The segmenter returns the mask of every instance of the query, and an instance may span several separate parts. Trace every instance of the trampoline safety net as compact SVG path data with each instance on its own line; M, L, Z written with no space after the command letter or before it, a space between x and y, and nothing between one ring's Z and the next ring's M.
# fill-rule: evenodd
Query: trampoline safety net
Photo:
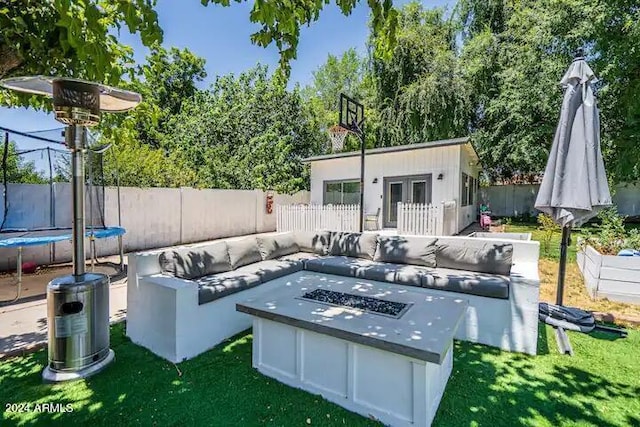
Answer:
M64 144L63 128L48 131L49 135L4 132L1 153L2 194L0 194L0 232L43 230L51 230L69 228L72 222L71 155ZM98 229L105 228L105 219L104 162L102 153L87 150L85 175L86 179L85 220L87 229L93 228Z

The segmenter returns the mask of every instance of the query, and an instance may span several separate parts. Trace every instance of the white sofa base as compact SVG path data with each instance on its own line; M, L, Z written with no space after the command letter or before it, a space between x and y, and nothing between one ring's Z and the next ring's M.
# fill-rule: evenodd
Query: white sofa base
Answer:
M285 276L202 305L198 305L198 288L195 282L161 275L158 261L159 251L128 254L127 334L133 342L149 349L156 354L175 363L194 357L236 334L252 326L251 316L235 311L236 303L269 292L277 287L285 285L296 286L295 278L306 271ZM456 339L489 345L508 351L519 352L535 355L537 351L539 286L538 261L539 242L505 241L513 244L514 250L509 299L500 299L422 288L412 288L432 295L455 296L468 300L469 308L455 336ZM440 239L444 242L460 243L472 246L495 241L480 238L449 237Z
M129 255L128 272L126 334L133 342L174 363L178 363L196 356L212 348L226 339L251 327L252 321L250 316L236 311L236 303L266 293L287 282L286 276L202 305L198 304L198 286L194 282L160 274L144 275L153 264L155 257L144 254Z
M453 345L448 351L441 365L431 363L288 325L256 317L253 322L253 349L252 354L253 366L262 373L288 385L316 394L345 408L369 418L377 419L386 425L423 427L431 425L452 370L453 362Z
M252 326L251 316L235 311L236 303L267 293L280 286L298 286L296 279L306 272L302 271L274 280L203 305L198 305L197 287L191 282L159 275L139 278L136 286L129 286L129 306L126 332L133 342L147 348L156 354L175 363L192 358L208 350L228 338ZM535 355L537 351L538 321L538 287L514 281L511 286L509 299L497 299L430 289L412 287L412 291L423 292L430 295L453 296L466 299L470 305L455 335L456 339L488 345L508 351L525 353Z

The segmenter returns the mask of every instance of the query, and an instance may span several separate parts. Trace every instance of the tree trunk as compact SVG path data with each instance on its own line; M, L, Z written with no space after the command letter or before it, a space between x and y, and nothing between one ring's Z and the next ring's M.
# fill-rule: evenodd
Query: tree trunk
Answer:
M0 80L22 65L24 61L21 57L18 52L6 45L0 45Z

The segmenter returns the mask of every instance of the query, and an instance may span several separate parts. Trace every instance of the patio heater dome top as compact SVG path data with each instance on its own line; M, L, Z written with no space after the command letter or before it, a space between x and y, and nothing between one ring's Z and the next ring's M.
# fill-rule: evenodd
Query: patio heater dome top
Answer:
M53 104L57 120L67 124L79 124L87 126L96 125L99 121L101 112L124 112L137 106L142 100L141 94L79 79L44 76L28 76L11 78L0 81L0 85L8 89L24 93L53 97Z

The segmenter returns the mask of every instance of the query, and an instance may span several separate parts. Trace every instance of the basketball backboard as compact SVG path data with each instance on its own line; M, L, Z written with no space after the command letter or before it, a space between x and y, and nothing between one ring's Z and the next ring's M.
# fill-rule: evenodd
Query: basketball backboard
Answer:
M342 93L340 94L339 113L339 126L340 126L354 133L361 134L364 132L364 105L358 102L354 99Z

